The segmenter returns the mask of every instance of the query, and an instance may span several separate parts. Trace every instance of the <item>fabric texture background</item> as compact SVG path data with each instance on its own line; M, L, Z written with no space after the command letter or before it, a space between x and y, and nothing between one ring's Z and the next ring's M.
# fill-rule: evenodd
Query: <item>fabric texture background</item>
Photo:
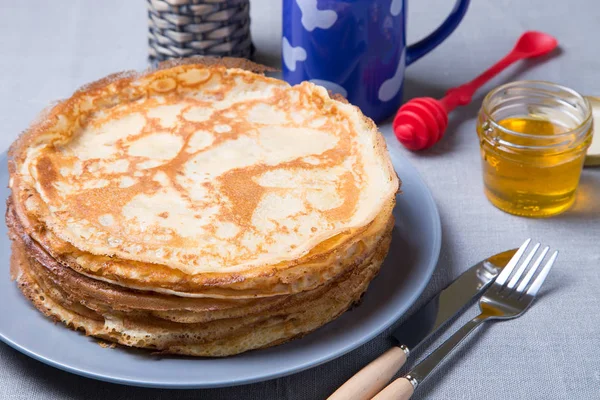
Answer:
M491 254L519 245L526 237L532 237L562 251L537 303L522 317L514 321L490 324L476 332L418 391L414 399L600 399L600 168L584 170L576 204L567 214L549 219L534 220L510 216L494 208L483 195L478 144L475 132L475 116L485 92L506 81L521 79L550 80L573 88L584 94L600 95L600 51L595 38L600 34L600 4L595 0L566 1L556 0L474 0L461 26L446 42L407 70L405 97L442 96L446 89L469 80L499 59L525 30L536 29L556 35L563 49L560 54L540 61L523 62L506 71L476 95L472 105L458 110L452 115L446 138L430 151L418 154L406 153L430 186L440 211L443 230L442 250L437 270L417 306L474 263ZM40 0L18 1L0 0L0 14L4 16L0 29L0 110L0 151L4 151L40 110L53 100L68 97L78 86L116 71L147 68L147 16L144 1ZM134 388L94 381L54 369L0 344L0 399L8 399L224 399L323 399L355 372L392 345L388 331L366 345L334 361L296 375L257 384L224 389L179 391ZM279 0L251 0L252 34L257 50L258 61L278 63L281 34ZM408 41L415 41L434 29L451 9L451 0L408 0ZM475 307L449 329L449 333L477 312ZM391 126L383 124L382 131L389 135ZM8 271L3 271L3 279L8 279Z

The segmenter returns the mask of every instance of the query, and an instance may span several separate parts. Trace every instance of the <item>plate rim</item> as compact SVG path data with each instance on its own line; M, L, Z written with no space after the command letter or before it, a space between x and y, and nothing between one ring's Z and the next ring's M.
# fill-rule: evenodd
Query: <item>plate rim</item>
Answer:
M99 373L66 364L51 358L46 357L17 343L0 332L0 340L17 351L47 365L63 371L87 378L110 383L136 387L170 389L205 389L231 387L271 380L295 374L321 365L345 355L372 340L399 320L410 308L422 294L431 280L439 259L441 249L442 237L441 220L438 208L429 187L419 172L409 159L397 151L392 151L388 148L393 165L396 158L400 158L413 170L409 173L416 178L424 189L423 193L431 213L433 225L432 230L433 234L431 259L425 270L426 278L422 280L418 288L413 291L410 297L399 311L390 314L386 321L378 326L367 334L339 349L324 356L266 375L233 379L205 383L193 382L172 383L147 381ZM7 165L7 153L3 152L0 156L0 165Z

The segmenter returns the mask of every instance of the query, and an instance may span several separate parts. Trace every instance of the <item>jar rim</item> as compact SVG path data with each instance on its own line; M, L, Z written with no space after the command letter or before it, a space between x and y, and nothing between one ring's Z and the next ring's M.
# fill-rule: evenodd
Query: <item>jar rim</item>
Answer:
M482 111L488 119L488 122L492 124L494 128L499 130L509 135L525 138L540 139L540 135L519 132L506 128L500 124L491 114L487 107L492 97L501 91L506 89L522 87L526 90L528 85L537 85L560 89L566 92L580 100L585 104L585 112L583 120L575 127L561 133L552 135L553 140L571 136L587 125L591 123L593 116L591 106L587 98L575 90L565 86L548 81L538 80L520 80L507 83L499 86L491 90L485 97L482 103ZM555 144L560 146L560 143Z

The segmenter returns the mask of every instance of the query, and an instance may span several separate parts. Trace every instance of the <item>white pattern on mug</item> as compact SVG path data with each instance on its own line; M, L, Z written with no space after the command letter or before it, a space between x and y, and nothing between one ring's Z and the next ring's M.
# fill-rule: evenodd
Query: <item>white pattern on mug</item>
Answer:
M403 0L392 0L391 3L390 8L390 12L392 16L398 16L402 10L403 2Z
M317 0L296 0L297 3L302 13L302 18L301 20L302 24L307 31L312 32L315 28L328 29L335 23L338 17L337 13L333 10L319 10L317 7Z
M394 75L390 78L384 81L380 87L378 92L378 96L379 100L384 101L388 101L394 98L398 93L402 85L403 81L403 72L405 68L405 51L403 51Z
M307 57L306 50L300 46L296 47L292 47L288 40L284 36L282 50L283 60L287 68L291 71L295 71L297 62L305 61Z

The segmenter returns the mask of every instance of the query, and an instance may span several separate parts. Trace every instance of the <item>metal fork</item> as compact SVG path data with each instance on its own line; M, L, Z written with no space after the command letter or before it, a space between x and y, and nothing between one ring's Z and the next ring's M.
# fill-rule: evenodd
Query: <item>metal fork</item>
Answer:
M479 301L480 314L468 322L427 357L412 369L405 377L396 379L371 400L406 400L410 398L417 387L472 331L486 321L493 320L503 320L516 318L523 314L532 303L557 258L558 251L554 252L534 280L532 279L548 252L550 247L545 247L533 263L532 262L541 244L536 244L520 265L516 268L532 239L528 239L520 248L498 276L495 281L486 291Z

